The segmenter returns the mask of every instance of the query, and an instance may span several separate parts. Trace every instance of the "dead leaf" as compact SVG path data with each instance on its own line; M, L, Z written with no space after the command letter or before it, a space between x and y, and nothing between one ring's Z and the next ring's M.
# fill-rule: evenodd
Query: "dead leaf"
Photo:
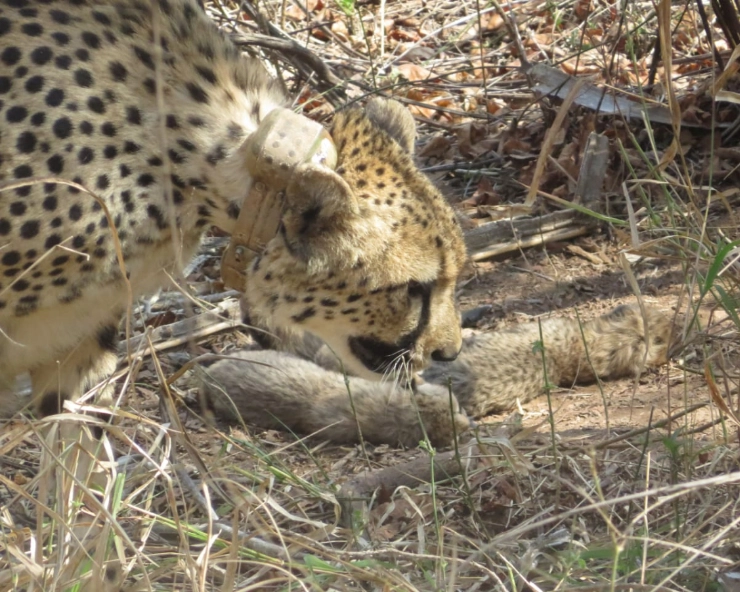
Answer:
M476 206L497 205L501 203L501 198L495 190L489 176L482 176L474 193L471 199L475 204Z
M584 22L592 12L592 8L590 0L576 0L574 7L574 12L579 22Z
M387 36L392 39L397 41L416 42L420 40L418 33L395 27Z
M573 76L578 75L580 76L599 73L601 69L599 65L590 62L586 62L581 55L580 59L574 59L564 60L560 65L562 70L567 74Z
M485 14L482 19L482 24L484 31L491 32L496 30L503 26L504 24L503 18L496 12Z
M331 30L341 41L347 42L350 40L350 36L348 28L343 20L338 20L331 24Z
M511 154L517 152L522 153L526 153L531 151L531 146L529 143L525 142L518 138L514 137L510 137L503 143L502 150L503 154Z
M486 103L486 109L489 114L497 114L502 110L506 108L506 104L504 102L497 99L489 99Z
M736 426L740 426L740 419L730 407L722 396L712 374L708 363L705 364L704 373L705 379L709 388L710 395L713 402L726 416L734 422Z
M480 143L488 136L488 129L485 125L471 121L456 127L455 130L458 140L458 147L461 154L468 158L472 158L488 151L491 146L480 146Z
M451 148L452 144L450 138L442 135L434 135L417 154L422 157L445 158L445 157Z
M397 66L396 68L399 73L410 82L415 82L425 80L427 80L433 76L429 70L415 63L404 63Z

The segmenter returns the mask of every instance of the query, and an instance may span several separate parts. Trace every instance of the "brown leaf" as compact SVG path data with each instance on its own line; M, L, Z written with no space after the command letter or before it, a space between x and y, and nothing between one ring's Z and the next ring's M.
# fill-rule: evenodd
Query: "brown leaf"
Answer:
M389 38L399 41L406 41L415 42L419 41L420 37L417 33L398 28L394 28L389 34Z
M418 153L419 156L426 157L445 158L452 145L450 138L442 135L434 135Z
M501 197L495 191L489 176L483 176L478 183L478 185L471 199L475 202L475 205L483 206L486 205L497 205L501 203Z
M531 145L519 139L520 138L511 137L504 142L502 148L503 154L510 154L516 152L531 152Z
M350 38L349 30L343 20L338 20L331 24L331 30L340 40L344 42L348 42Z
M560 66L563 71L564 72L570 75L575 75L582 76L590 74L596 74L601 72L601 68L598 64L587 61L581 56L580 60L575 58L561 62Z
M473 157L482 153L475 146L485 139L488 133L488 129L485 125L471 121L456 127L455 132L458 138L459 149L462 155L466 157Z
M592 8L590 0L578 0L575 2L574 11L575 15L580 22L584 22L592 11Z
M403 63L396 67L397 71L409 81L412 82L427 80L433 76L429 70L415 63Z
M306 14L297 6L292 4L287 6L285 10L285 15L287 19L294 21L301 21L306 20Z
M707 385L708 385L711 398L715 405L729 418L738 426L740 426L740 419L730 407L722 396L711 372L709 364L705 362L704 375Z
M490 32L498 29L504 25L504 22L501 16L497 12L489 13L482 18L482 23L484 31Z
M501 110L506 108L506 104L504 102L497 99L489 99L486 103L486 109L489 114L495 114L500 112Z

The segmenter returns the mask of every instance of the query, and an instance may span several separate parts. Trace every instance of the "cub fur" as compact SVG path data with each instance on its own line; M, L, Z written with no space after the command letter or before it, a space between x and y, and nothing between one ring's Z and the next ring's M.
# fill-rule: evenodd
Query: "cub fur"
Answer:
M445 387L424 383L414 392L391 382L376 382L353 376L346 384L344 375L331 371L286 352L262 351L240 351L202 370L202 394L209 407L221 418L234 422L240 419L265 429L286 429L302 434L314 434L319 438L338 443L358 442L360 435L370 443L409 447L416 446L427 435L434 446L448 446L455 434L465 432L471 423Z
M428 382L444 384L451 380L452 389L461 405L472 417L510 410L517 400L525 402L541 394L545 386L545 368L549 384L567 388L579 383L593 382L597 379L614 379L639 375L645 368L656 367L667 363L674 329L671 316L655 308L646 307L644 316L638 305L622 305L606 314L587 321L569 318L552 318L523 324L497 332L481 334L465 339L461 355L450 364L434 364L421 374Z
M287 353L268 351L237 352L240 361L226 359L209 366L201 388L205 399L220 417L232 420L240 415L245 422L264 428L286 428L335 442L357 441L359 427L365 439L374 443L410 446L418 443L422 434L419 418L434 446L449 444L453 436L467 428L468 421L457 405L472 418L512 409L518 400L523 403L541 394L546 384L545 371L550 384L566 387L579 383L637 375L645 368L662 365L668 360L673 328L670 315L647 306L644 317L639 306L621 306L602 316L582 323L575 319L551 318L465 339L460 355L451 363L434 363L421 374L426 384L419 385L415 393L394 384L374 383L350 376L347 386L343 375L335 371L336 364L325 348L316 349L316 344L304 345L301 351L329 369ZM450 405L448 382L456 398Z

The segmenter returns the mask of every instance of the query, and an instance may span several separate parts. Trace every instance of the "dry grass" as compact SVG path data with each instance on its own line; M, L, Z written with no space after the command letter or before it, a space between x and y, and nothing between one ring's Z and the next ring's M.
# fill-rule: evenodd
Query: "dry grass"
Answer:
M735 248L735 155L716 150L710 132L683 132L679 146L665 125L622 122L573 107L539 176L538 212L555 209L566 196L587 131L607 132L615 151L606 191L614 197L608 211L629 279L639 258L661 259L682 267L685 279L680 307L689 312L684 330L691 338L681 372L688 377L673 390L701 388L728 402L724 415L713 409L711 425L696 426L689 413L658 426L658 418L625 439L609 434L580 439L562 436L552 415L552 430L480 427L476 458L461 458L461 475L446 481L377 493L351 528L345 528L336 494L343 482L359 471L430 456L429 446L408 452L366 447L338 448L270 432L220 431L174 403L186 388L170 379L182 361L178 354L134 352L114 380L120 403L112 410L113 423L75 412L37 422L27 418L3 424L0 440L0 590L349 590L435 590L716 591L725 589L715 575L736 566L740 491L734 409L738 377ZM701 87L712 74L705 67L710 48L693 6L673 5L668 23L651 4L520 2L506 5L435 1L352 5L311 5L304 22L297 4L276 2L262 6L272 20L348 80L346 102L380 90L412 105L422 126L424 163L469 214L495 217L496 207L520 203L534 174L541 144L557 109L557 102L536 99L518 65L548 59L561 62L567 72L600 74L596 82L625 87L645 101L666 97L673 114L689 105L696 120L710 126L722 122ZM202 258L189 274L192 290L186 298L174 290L159 303L136 308L131 325L138 334L153 317L185 316L186 309L227 311L231 293L203 296L211 286L213 256ZM286 62L272 64L317 119L332 110ZM672 42L674 62L658 89L648 88L656 30L660 27ZM207 5L213 17L241 34L256 31L231 2ZM186 358L240 343L238 336L209 336L205 330L187 349ZM723 320L707 328L701 304L725 311ZM506 16L514 9L519 40L513 40ZM85 402L69 411L91 411Z

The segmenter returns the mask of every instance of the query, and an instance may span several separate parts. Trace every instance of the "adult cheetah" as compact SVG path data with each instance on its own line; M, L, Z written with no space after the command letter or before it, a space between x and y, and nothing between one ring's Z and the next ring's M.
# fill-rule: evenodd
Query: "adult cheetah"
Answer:
M158 290L193 255L205 230L213 224L231 233L242 209L249 208L253 178L247 166L249 140L269 114L287 104L287 97L258 61L243 57L235 45L210 22L195 0L0 0L0 351L0 391L9 392L17 375L29 372L39 413L57 413L64 398L75 398L115 369L117 327L132 298ZM281 228L246 270L245 301L253 318L272 327L293 327L315 333L332 346L352 371L367 377L379 376L399 361L415 372L434 360L452 360L462 346L454 289L465 255L461 232L449 206L411 161L415 130L411 116L396 103L377 100L337 116L330 133L339 155L336 170L313 160L297 166L286 189Z

